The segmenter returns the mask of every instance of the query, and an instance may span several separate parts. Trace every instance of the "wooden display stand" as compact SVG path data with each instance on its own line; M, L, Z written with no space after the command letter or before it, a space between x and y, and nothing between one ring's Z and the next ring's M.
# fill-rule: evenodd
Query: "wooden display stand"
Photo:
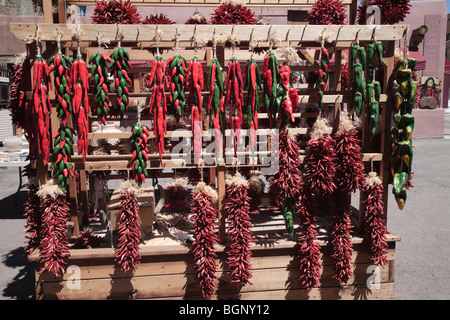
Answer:
M387 208L390 170L390 152L391 104L387 95L394 58L394 43L403 37L406 26L347 25L343 26L293 25L256 25L252 26L210 25L80 25L83 31L82 44L82 53L88 57L96 45L98 31L113 43L119 26L123 33L122 46L129 48L131 60L153 60L154 56L147 50L156 46L153 37L157 27L162 31L161 47L173 48L176 30L180 31L180 54L190 60L193 55L192 39L194 32L200 37L208 39L206 47L198 51L199 60L206 61L204 68L205 73L211 60L211 42L214 29L218 38L233 32L240 40L240 50L236 50L236 56L242 63L250 56L246 48L251 37L266 47L268 34L272 29L282 41L279 46L287 46L286 35L289 34L290 45L298 49L299 55L309 62L304 66L291 66L293 70L306 72L318 70L319 48L318 35L326 34L329 40L325 45L335 57L335 63L330 72L334 85L329 84L323 98L324 112L328 114L335 131L339 122L339 111L350 99L350 93L340 90L341 57L357 37L362 44L372 41L375 27L377 41L383 41L384 51L383 63L384 75L380 103L382 107L376 142L370 140L366 121L362 121L362 137L363 159L368 173L372 161L383 181L385 213ZM394 278L395 244L401 238L393 234L386 234L389 243L388 266L380 269L380 282L378 288L369 290L367 286L368 268L371 264L360 234L362 221L361 213L361 202L354 205L353 259L355 266L355 273L346 286L341 286L332 277L332 267L327 239L318 239L321 246L323 268L320 288L314 288L308 295L298 282L299 272L296 256L298 249L295 241L283 239L260 239L252 244L253 284L238 290L230 282L230 273L226 266L226 218L222 210L225 193L225 178L226 170L237 166L226 162L227 151L226 150L217 163L202 166L209 181L218 191L219 199L218 233L220 242L216 250L218 254L218 290L213 298L226 299L394 299ZM55 278L45 273L36 275L37 299L124 299L131 298L154 299L202 299L201 294L196 284L191 251L188 246L178 241L159 242L168 235L154 234L141 248L142 261L134 272L123 273L114 261L114 248L69 250L71 255L69 264L81 267L81 290L71 290L67 285L68 273L61 278ZM131 163L131 154L97 155L92 154L98 147L94 145L95 139L128 139L130 132L115 133L90 131L89 136L90 151L84 166L81 155L72 155L73 167L81 173L81 192L77 195L72 178L69 194L71 205L71 220L74 225L73 235L78 235L82 226L87 224L88 200L87 173L108 170L129 170ZM175 169L178 176L187 175L187 170L196 166L172 160L168 144L162 168L157 153L149 155L148 170ZM141 103L148 103L151 93L140 91L139 74L150 72L150 67L133 68L134 87L130 96L130 111ZM39 24L42 40L48 44L43 56L47 59L55 53L56 47L53 43L55 36L55 24ZM34 35L36 24L11 24L10 29L20 40ZM62 35L62 45L69 54L76 49L76 42L72 40L71 29L66 25L57 25ZM300 146L303 159L311 127L305 124L300 127L290 128L293 133L301 135ZM313 86L299 85L300 104L315 103ZM52 168L54 156L50 154L48 167L38 166L41 183L45 182L48 173ZM230 51L219 46L217 55L225 72ZM168 131L165 138L192 137L189 129L178 131ZM295 114L296 118L314 121L319 112L300 112ZM268 121L265 112L259 112L260 128L256 134L267 134L264 124ZM240 167L265 167L264 162L251 163L248 158ZM141 212L141 220L150 225L152 220L150 209L148 213ZM108 179L125 179L126 175L112 172ZM34 252L29 258L39 268L38 253ZM57 119L52 115L52 134L58 128ZM136 121L136 116L131 112L124 118L128 121ZM153 119L146 111L142 113L141 120ZM271 234L267 226L254 225L254 229L266 228L264 232ZM163 173L162 177L174 177L174 173ZM110 115L106 121L120 121ZM91 123L98 120L95 116L90 116ZM166 60L173 52L163 54ZM262 63L263 56L254 55ZM202 96L207 97L210 92L204 91ZM115 93L110 93L113 105ZM203 135L208 136L210 131L204 131ZM231 133L225 130L225 137ZM151 132L150 139L155 139Z

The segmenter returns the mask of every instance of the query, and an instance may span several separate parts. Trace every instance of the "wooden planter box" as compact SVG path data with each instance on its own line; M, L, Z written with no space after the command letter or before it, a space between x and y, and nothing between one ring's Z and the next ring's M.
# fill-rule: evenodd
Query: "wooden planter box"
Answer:
M122 272L114 260L114 250L111 248L71 250L69 265L72 273L67 272L62 278L57 278L45 273L39 275L36 271L36 299L68 299L72 300L83 299L101 300L108 299L203 299L195 277L193 265L193 256L188 246L173 241L173 244L157 246L153 245L141 245L142 261L135 271ZM377 275L372 275L373 266L368 257L367 248L359 237L353 237L353 250L354 275L345 286L340 286L336 280L332 278L333 270L329 246L320 239L323 267L321 281L321 287L313 288L309 294L300 285L298 280L300 273L296 256L298 249L294 241L281 240L274 242L252 244L252 285L243 286L240 290L230 282L230 273L227 269L225 247L217 246L216 251L218 255L217 290L212 299L251 299L260 300L311 299L394 299L394 289L395 244L401 239L393 234L387 234L389 244L388 263L384 268L379 266ZM36 263L36 270L39 270L38 252L34 252L28 258ZM369 289L366 282L377 279L375 287ZM75 286L78 279L79 287Z

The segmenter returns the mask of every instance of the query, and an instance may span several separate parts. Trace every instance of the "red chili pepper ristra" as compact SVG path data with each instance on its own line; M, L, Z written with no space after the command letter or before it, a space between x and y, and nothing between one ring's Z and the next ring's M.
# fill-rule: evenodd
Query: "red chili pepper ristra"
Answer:
M159 151L161 165L163 165L162 156L164 152L164 136L167 131L167 125L166 116L167 110L165 92L165 84L167 84L167 80L165 77L165 64L162 57L157 56L152 64L152 68L150 78L150 86L153 87L152 95L150 103L150 113L153 114L153 120L154 122L153 129L155 136L156 149Z
M186 192L187 194L186 183L185 178L177 178L171 183L167 186L166 196L166 200L164 206L166 208L171 212L179 212L185 209L187 201Z
M278 164L278 169L270 182L270 192L269 192L272 205L278 208L282 209L285 219L287 229L291 238L293 238L294 234L293 214L295 213L295 205L298 194L302 184L302 178L300 168L300 151L296 142L288 133L284 128L279 135L279 147L277 155Z
M383 206L383 187L382 182L375 172L370 172L366 179L366 183L363 190L365 198L364 202L365 206L364 215L364 225L365 233L364 242L369 245L369 258L375 265L385 266L387 262L388 245L386 241L386 237L387 229L385 223L385 218Z
M202 94L201 92L204 87L203 78L203 70L202 65L197 58L193 58L189 63L186 75L186 87L189 91L188 106L191 110L191 121L193 137L194 162L197 168L200 163L200 158L202 147L202 133L203 129L202 112Z
M41 274L46 271L57 277L61 277L65 272L70 253L68 249L67 229L67 222L70 215L70 209L66 193L61 190L58 186L55 186L53 180L49 180L46 184L41 187L38 193L41 200L40 204L42 215L41 242L39 246L40 251L39 260L42 266L39 272Z
M334 144L334 140L328 136L326 131L328 127L327 123L327 119L322 118L318 118L313 127L312 137L307 144L307 152L304 160L305 168L305 179L309 189L315 196L322 197L332 193L336 188L334 181L334 177L336 170L334 161L335 153L333 148Z
M244 285L251 284L250 279L252 277L250 260L252 255L249 247L252 241L252 236L251 225L249 214L250 208L249 204L250 198L248 195L249 187L247 181L237 172L235 176L227 181L226 196L224 207L229 224L228 234L231 243L227 261L231 271L231 282L238 285Z
M247 126L250 130L250 149L253 153L256 145L256 131L258 128L258 121L259 99L259 91L261 84L261 77L260 73L259 68L255 60L252 59L248 60L244 70L244 90L248 91L246 102Z
M307 186L302 186L299 191L299 196L297 203L299 222L299 236L297 240L299 249L298 254L300 274L299 280L301 285L309 291L314 287L318 287L320 283L320 270L322 266L320 259L320 245L315 241L317 237L317 217L314 211L313 199Z
M88 147L87 137L89 132L89 126L88 117L90 110L88 93L89 87L89 77L86 63L81 57L77 57L72 65L71 74L72 87L74 92L72 103L73 107L73 111L77 121L77 133L78 137L77 141L78 149L78 154L83 155L83 163L85 163Z
M24 205L24 215L26 219L26 228L28 243L24 250L30 255L36 248L38 248L41 241L41 231L42 225L40 207L40 199L37 193L39 189L38 181L36 177L30 177L28 184L28 198Z
M209 122L210 129L214 130L215 140L215 146L216 161L220 153L220 145L221 135L223 124L223 119L222 119L224 111L223 105L224 101L223 100L224 92L223 79L222 68L218 60L214 59L211 62L208 82L209 88L209 95L207 107L207 113L209 116L210 121Z
M217 256L215 252L214 247L218 240L215 230L215 220L217 216L216 202L218 197L217 192L203 182L199 182L194 192L190 213L194 221L193 236L195 240L192 245L192 250L194 257L194 266L198 283L204 297L210 299L216 288L215 278L217 279L216 273L217 269L217 265L215 260Z
M351 208L350 193L362 188L365 181L360 142L357 136L357 131L352 131L351 121L347 119L342 121L339 130L334 139L334 147L335 155L334 160L336 169L335 174L334 181L337 188L332 195L333 202L331 222L332 222L330 238L331 238L332 258L335 264L334 277L342 284L346 284L353 274L351 255L352 257L351 230L352 226L351 221L352 212Z
M34 70L33 85L33 111L35 115L37 115L38 122L37 124L38 128L36 138L38 146L38 154L42 157L44 166L46 165L50 147L50 120L51 106L48 91L49 81L47 64L42 57L38 56L35 60L33 66Z
M279 65L280 78L281 82L277 90L277 96L276 100L281 102L279 106L278 120L278 124L279 128L283 128L285 126L290 122L295 123L295 118L293 113L298 111L298 105L299 99L297 89L293 88L290 67L286 63Z
M139 229L140 225L139 210L138 199L137 195L138 189L132 185L130 181L125 181L122 185L121 189L119 206L120 218L118 226L118 243L115 252L115 258L122 270L126 272L131 269L136 269L141 260L141 256L139 252L139 247L141 234Z
M232 138L233 139L235 156L237 156L237 145L240 140L240 131L242 124L242 107L244 103L243 94L243 89L244 85L241 72L240 65L236 58L231 58L229 62L228 69L226 84L226 96L224 104L225 107L229 106L230 110L230 126Z

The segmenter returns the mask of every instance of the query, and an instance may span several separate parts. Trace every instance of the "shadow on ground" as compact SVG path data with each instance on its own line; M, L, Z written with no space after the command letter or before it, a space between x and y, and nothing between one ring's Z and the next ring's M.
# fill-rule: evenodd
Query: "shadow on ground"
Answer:
M2 263L11 268L19 269L17 273L10 283L9 282L3 291L3 297L18 300L35 300L34 280L34 265L28 261L28 256L23 247L19 247L7 253L2 256Z
M28 192L26 191L20 191L17 195L14 193L7 196L0 200L0 219L24 219L23 210L23 206L26 201Z

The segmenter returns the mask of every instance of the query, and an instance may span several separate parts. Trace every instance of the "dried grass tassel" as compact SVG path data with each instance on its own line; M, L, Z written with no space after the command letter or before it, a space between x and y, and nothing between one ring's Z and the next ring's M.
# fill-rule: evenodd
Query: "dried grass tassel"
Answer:
M194 255L194 266L196 273L196 278L204 297L210 299L216 288L216 275L217 267L215 259L217 258L214 247L218 240L215 230L215 225L214 221L217 216L216 202L218 198L217 192L203 182L200 182L195 189L190 213L194 222L193 236L195 240L192 245L192 251Z
M49 180L46 184L41 186L37 194L41 199L40 203L42 214L41 243L39 247L40 251L40 261L43 265L39 271L40 274L47 271L56 277L61 277L65 272L70 254L68 249L67 228L67 222L70 215L70 210L66 195L54 180Z
M250 199L248 195L249 188L248 183L241 175L240 173L236 173L236 175L227 181L226 196L224 208L229 224L228 233L231 243L227 261L230 268L232 277L231 282L242 286L252 283L248 280L252 277L250 260L252 255L249 247L251 243L252 239L251 223L249 215L250 208L249 203Z
M26 228L28 243L26 247L25 246L25 250L29 255L37 248L38 248L41 240L40 236L42 226L40 204L40 198L37 193L39 189L37 178L33 177L29 178L28 185L28 198L24 205L24 215L26 219Z
M119 212L120 218L118 226L118 243L115 252L115 257L122 270L126 272L130 269L135 269L140 262L141 258L139 251L139 247L141 234L139 229L140 225L138 198L140 189L136 187L129 181L122 182L120 193L120 199Z
M383 196L383 190L384 188L381 180L375 172L370 172L366 180L366 184L364 188L364 192L366 200L364 202L365 205L364 218L365 236L364 241L369 247L369 258L375 265L385 266L387 263L387 259L386 255L388 251L388 245L386 241L386 237L387 229L385 223Z

